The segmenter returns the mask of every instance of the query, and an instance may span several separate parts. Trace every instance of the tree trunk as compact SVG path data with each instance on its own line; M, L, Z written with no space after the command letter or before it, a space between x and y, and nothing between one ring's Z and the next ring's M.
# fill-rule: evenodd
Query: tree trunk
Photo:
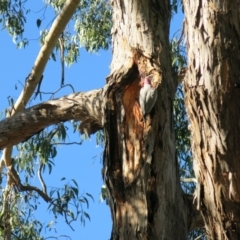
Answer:
M184 85L186 98L186 103L192 136L192 147L194 162L194 168L198 183L197 192L197 201L205 222L206 229L209 239L240 239L240 121L240 67L239 69L240 52L240 1L217 0L209 1L208 0L198 1L184 0L185 22L185 28L187 41L189 66Z
M113 221L113 226L111 239L125 240L144 239L186 239L189 223L187 217L187 210L179 182L178 167L175 154L175 143L172 112L175 87L171 75L171 65L169 43L168 39L169 35L170 8L169 1L127 0L112 0L113 10L113 27L112 31L113 43L113 57L111 67L111 73L107 80L105 91L105 101L103 125L106 137L106 145L104 153L104 177L110 193L110 205ZM158 99L150 115L148 115L145 123L141 121L142 116L139 104L140 76L145 76L153 74L153 82L158 91Z

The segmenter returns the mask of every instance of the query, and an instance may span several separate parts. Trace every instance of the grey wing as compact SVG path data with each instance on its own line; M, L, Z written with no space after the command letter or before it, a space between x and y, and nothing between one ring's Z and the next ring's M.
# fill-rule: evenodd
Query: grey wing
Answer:
M143 88L145 87L141 88L139 98L139 102L142 112L143 117L145 114L145 109L146 95L146 90Z
M144 109L148 109L146 110L149 114L155 104L156 101L158 96L157 89L151 88L150 92L149 90L148 92L147 99L148 99L147 103L145 107L147 107Z

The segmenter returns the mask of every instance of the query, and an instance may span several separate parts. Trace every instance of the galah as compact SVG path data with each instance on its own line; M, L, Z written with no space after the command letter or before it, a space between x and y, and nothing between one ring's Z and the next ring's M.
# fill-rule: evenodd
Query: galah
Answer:
M142 113L144 123L145 121L146 115L149 114L153 107L156 101L158 96L157 89L152 87L151 81L149 77L150 76L148 76L144 78L144 79L142 88L140 90L139 101Z

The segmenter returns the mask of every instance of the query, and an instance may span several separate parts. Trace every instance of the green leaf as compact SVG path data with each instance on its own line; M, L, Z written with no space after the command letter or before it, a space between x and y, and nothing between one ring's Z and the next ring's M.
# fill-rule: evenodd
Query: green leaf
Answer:
M51 56L54 61L56 61L56 56L52 51Z
M73 192L74 192L76 197L77 197L79 192L78 188L72 187L71 188Z
M90 197L93 201L94 203L94 199L92 195L88 193L85 194Z
M78 186L77 182L73 179L72 178L73 183L76 185L77 188Z
M37 19L36 23L38 28L40 27L42 21L40 20L42 19Z
M75 214L71 211L68 211L68 215L73 219L75 218L74 215Z
M87 208L89 208L89 203L86 197L82 196L84 197L82 197L87 205Z
M91 221L90 217L88 213L84 212L84 216L88 218L89 220L90 221Z

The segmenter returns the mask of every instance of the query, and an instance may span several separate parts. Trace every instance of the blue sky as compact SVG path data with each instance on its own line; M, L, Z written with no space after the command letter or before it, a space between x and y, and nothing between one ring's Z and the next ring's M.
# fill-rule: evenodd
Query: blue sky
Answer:
M110 238L111 230L111 218L108 206L104 203L99 203L100 190L102 185L101 168L101 156L103 149L97 145L94 136L91 139L87 140L80 146L60 146L58 149L58 154L55 160L55 166L51 175L44 174L45 180L48 186L61 186L62 182L59 180L63 177L69 179L75 179L78 183L81 193L89 192L94 198L94 202L90 201L90 206L88 210L85 208L91 217L91 221L86 221L85 227L78 222L73 224L74 232L64 223L64 219L58 218L58 222L56 226L57 233L51 232L46 232L46 236L58 236L62 234L70 236L72 239L93 240L91 239L105 240ZM0 32L1 45L0 50L1 54L0 59L0 67L1 65L0 78L1 85L0 92L0 111L8 107L8 97L11 96L15 101L18 97L25 80L31 69L39 51L40 47L38 40L31 40L26 49L17 50L10 36L4 30ZM111 50L105 51L101 51L96 54L89 54L82 48L80 53L80 57L77 64L72 65L70 68L65 68L65 84L69 84L73 85L76 92L81 91L88 91L93 89L100 88L104 85L106 76L110 73ZM44 72L44 77L41 90L47 92L55 91L60 87L61 75L60 60L55 61L50 60ZM39 38L39 30L36 26L37 15L30 13L28 22L26 26L26 37L33 39ZM47 209L48 205L42 201L40 211L36 213L36 217L40 217L45 224L53 218L53 215L49 215ZM173 24L171 30L171 35L182 27L182 14L179 14L173 18ZM68 141L78 141L81 136L77 133L73 134L71 127L68 133ZM56 98L71 93L71 88L64 88L55 95ZM37 176L31 184L39 186ZM35 11L39 10L40 6L36 5L34 7ZM44 100L48 100L49 96L45 96ZM40 102L39 98L36 102Z

